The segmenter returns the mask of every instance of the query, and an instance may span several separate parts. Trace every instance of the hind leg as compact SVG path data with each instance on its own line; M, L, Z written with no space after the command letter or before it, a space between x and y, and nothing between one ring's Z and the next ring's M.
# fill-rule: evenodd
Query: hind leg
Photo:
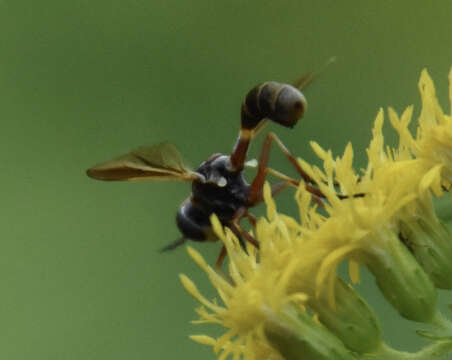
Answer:
M297 160L289 151L277 136L273 133L269 133L265 140L259 157L257 174L252 183L250 189L248 204L250 207L262 201L262 197L263 187L267 174L270 173L282 179L287 185L277 185L282 187L281 190L275 190L275 194L283 189L282 188L289 186L289 185L298 186L300 182L268 167L268 161L269 163L271 145L273 141L275 142L296 170L307 184L306 186L306 190L313 194L315 201L319 200L324 197L320 190L312 186L316 184L314 180L300 167Z

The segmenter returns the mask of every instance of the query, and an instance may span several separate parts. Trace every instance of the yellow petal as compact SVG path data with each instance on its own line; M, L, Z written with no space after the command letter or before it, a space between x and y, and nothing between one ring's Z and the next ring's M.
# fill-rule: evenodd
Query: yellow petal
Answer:
M351 281L355 284L359 283L360 282L360 278L359 263L355 261L351 260L349 260L349 274Z
M190 339L201 344L214 346L216 344L216 340L213 338L209 336L205 335L193 335L189 336Z
M188 292L200 302L213 311L217 312L222 310L222 308L213 304L213 303L204 298L199 291L196 286L187 276L183 274L179 274L179 277L182 283L182 284L187 291Z

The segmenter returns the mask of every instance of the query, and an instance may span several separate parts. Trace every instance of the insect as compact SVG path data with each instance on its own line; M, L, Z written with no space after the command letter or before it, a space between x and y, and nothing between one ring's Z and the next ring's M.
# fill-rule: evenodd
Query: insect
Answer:
M249 91L241 107L241 124L239 134L231 154L214 153L194 171L186 166L176 148L167 142L148 147L142 147L115 159L95 166L87 170L87 175L92 178L107 181L139 181L180 180L192 183L192 193L180 206L176 216L176 222L182 236L161 250L171 250L181 245L188 240L201 241L216 241L210 225L210 216L215 213L223 225L229 227L238 237L243 245L244 239L259 247L257 241L238 224L241 219L246 218L255 226L255 218L247 210L263 201L263 187L267 173L273 173L282 180L272 186L272 195L291 185L298 185L298 181L268 167L269 155L272 142L276 143L307 184L307 189L317 197L323 196L308 175L303 171L289 151L274 133L269 133L265 139L257 165L257 173L252 182L248 184L243 175L243 169L247 164L246 157L249 146L254 137L267 121L272 121L282 126L292 128L304 114L308 103L300 90L312 79L305 76L296 87L292 85L270 81L260 84ZM226 251L223 245L216 266L221 267Z

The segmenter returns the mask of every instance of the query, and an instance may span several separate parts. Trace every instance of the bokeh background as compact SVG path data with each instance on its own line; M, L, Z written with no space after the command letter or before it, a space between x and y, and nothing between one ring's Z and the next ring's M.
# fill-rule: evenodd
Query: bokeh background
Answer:
M35 1L0 0L0 167L1 171L0 314L0 359L35 359L213 359L211 349L189 341L189 333L219 333L217 327L192 325L196 303L181 287L177 275L183 271L196 281L205 293L214 295L205 278L182 249L164 255L156 250L179 236L173 219L178 206L189 192L189 183L100 183L86 177L85 168L139 146L164 141L174 142L194 167L214 152L229 152L238 133L240 103L249 88L265 80L291 81L307 71L319 69L332 55L338 58L305 92L310 105L305 117L293 130L270 126L293 152L309 161L316 161L308 144L312 139L340 154L348 141L354 142L357 164L363 164L372 122L379 107L393 106L400 111L413 102L419 111L417 83L421 69L426 66L435 80L443 107L448 110L447 75L452 62L452 1L228 1L120 0ZM419 345L411 324L400 319L375 290L373 279L366 277L359 287L382 317L386 341L400 349L413 350ZM193 244L213 263L220 248L219 244ZM275 150L272 156L272 166L295 176L283 157ZM290 189L279 201L281 211L295 212ZM262 135L251 148L251 156L258 156ZM442 303L450 302L450 294L441 294Z

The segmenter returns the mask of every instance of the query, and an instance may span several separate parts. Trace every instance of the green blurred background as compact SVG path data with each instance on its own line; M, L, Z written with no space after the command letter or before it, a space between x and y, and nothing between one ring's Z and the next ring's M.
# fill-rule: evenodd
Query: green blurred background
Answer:
M307 114L293 131L270 125L293 152L309 161L316 161L307 142L315 140L339 154L350 139L355 147L357 162L363 164L365 147L370 138L370 127L379 107L393 106L400 111L412 102L419 106L417 83L421 68L427 67L435 80L443 107L448 110L447 75L452 62L452 1L232 1L116 0L40 1L0 0L0 156L2 195L0 262L0 359L209 359L215 358L210 349L189 341L189 333L219 333L216 327L190 325L197 304L182 288L176 275L184 271L208 294L214 295L205 278L182 249L162 255L156 250L179 236L173 219L178 206L189 192L189 183L100 183L86 177L85 168L136 147L166 140L175 143L194 167L214 152L229 152L238 132L240 103L248 89L265 80L291 81L306 71L318 69L333 54L338 60L305 91L310 105ZM412 326L399 318L377 293L372 279L359 286L384 319L385 338L393 345L410 351L418 346L416 338L408 331ZM220 244L194 244L213 263ZM293 174L285 159L275 151L271 162L278 169ZM292 190L281 196L280 210L293 213ZM262 135L250 150L253 157L258 153ZM444 293L441 302L451 302Z

